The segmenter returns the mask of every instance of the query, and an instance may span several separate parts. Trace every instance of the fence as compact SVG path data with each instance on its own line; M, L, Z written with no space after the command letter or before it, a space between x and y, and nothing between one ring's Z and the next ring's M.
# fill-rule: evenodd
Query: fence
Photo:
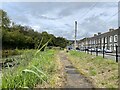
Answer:
M92 48L94 47L89 47L84 49L84 51L88 54L92 54L90 55L95 54L97 56L102 55L102 56L104 59L106 55L107 57L110 56L114 57L117 63L120 59L120 46L116 46L118 45L114 46L107 46L107 48L104 46L103 45L101 50L99 47Z

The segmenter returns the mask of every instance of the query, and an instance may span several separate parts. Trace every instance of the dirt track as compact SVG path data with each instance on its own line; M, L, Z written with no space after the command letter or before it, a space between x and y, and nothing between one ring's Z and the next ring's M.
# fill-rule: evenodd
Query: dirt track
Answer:
M93 88L93 86L83 75L78 72L76 68L75 69L73 65L72 67L72 65L69 60L68 60L65 52L63 51L62 50L59 54L59 59L60 57L61 62L63 65L64 70L65 74L66 81L65 84L64 88Z

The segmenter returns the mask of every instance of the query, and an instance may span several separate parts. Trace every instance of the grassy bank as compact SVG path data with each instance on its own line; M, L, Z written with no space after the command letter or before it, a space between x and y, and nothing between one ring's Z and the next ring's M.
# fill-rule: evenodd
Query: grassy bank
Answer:
M53 50L49 50L42 52L35 53L38 51L34 50L28 50L27 52L22 55L22 60L21 60L19 65L18 66L10 67L6 68L8 69L3 69L2 78L2 88L26 88L43 87L56 87L55 83L56 84L59 80L58 79L59 76L57 75L58 73L58 69L60 69L59 65L59 61L55 58L55 56L57 53L57 51Z
M20 55L24 50L20 50L16 49L14 50L2 50L2 55L3 59L5 57L16 55Z
M91 82L98 88L118 88L118 63L116 63L116 62L112 60L104 59L101 57L100 56L96 57L97 56L87 54L83 52L70 51L68 54L68 57L69 59L76 68L83 74L90 79Z

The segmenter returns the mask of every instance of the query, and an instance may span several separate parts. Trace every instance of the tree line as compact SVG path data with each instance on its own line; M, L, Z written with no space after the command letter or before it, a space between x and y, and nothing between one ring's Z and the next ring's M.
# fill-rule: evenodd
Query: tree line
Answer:
M62 37L56 37L52 34L49 34L46 32L45 31L41 33L37 31L36 31L32 28L28 26L24 26L16 24L10 20L7 14L8 13L2 10L0 10L0 17L1 15L0 23L0 27L2 31L2 49L17 49L15 48L22 49L33 49L40 48L45 44L48 42L47 46L50 47L54 47L52 46L64 48L67 46L68 40Z

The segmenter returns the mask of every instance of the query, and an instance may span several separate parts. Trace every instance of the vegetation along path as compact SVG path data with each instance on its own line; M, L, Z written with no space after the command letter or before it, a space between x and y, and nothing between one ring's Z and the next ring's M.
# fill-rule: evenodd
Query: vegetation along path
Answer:
M59 58L60 58L62 64L63 64L65 75L66 80L65 85L64 87L67 88L93 88L93 85L86 79L88 78L86 78L81 74L78 72L76 68L74 68L68 59L65 53L66 52L61 51L59 54Z

